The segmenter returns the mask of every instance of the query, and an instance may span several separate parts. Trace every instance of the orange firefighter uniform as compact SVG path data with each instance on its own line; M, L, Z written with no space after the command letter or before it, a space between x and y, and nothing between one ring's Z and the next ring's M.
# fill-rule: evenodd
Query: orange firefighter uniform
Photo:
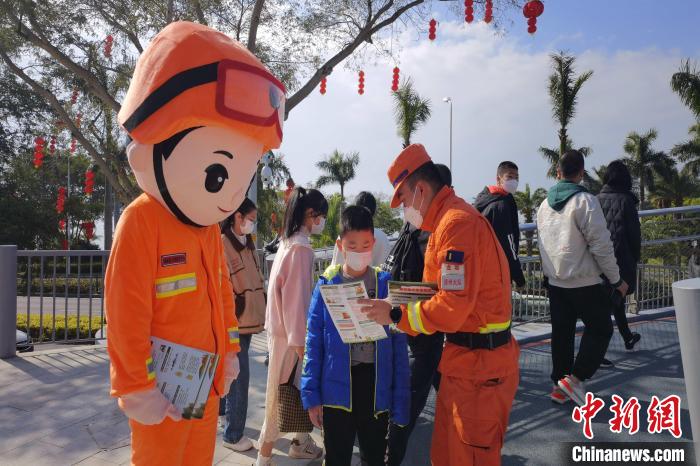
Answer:
M233 293L217 223L229 216L240 205L262 154L281 145L286 89L245 46L206 26L187 22L174 22L158 33L138 61L119 115L119 122L133 140L127 148L130 166L143 193L124 210L117 227L105 279L105 300L112 395L130 419L133 465L211 465L214 451L219 398L225 395L238 370L239 333L234 310ZM161 394L151 356L151 336L220 355L203 419L182 420L180 410Z
M519 347L509 331L511 322L511 292L508 262L488 221L449 187L443 187L435 196L420 228L431 233L425 256L424 281L437 283L440 291L430 300L403 305L399 328L410 334L445 332L448 337L439 367L442 376L438 395L431 453L432 465L437 466L498 465L511 407L519 381ZM415 144L402 151L388 171L389 179L397 190L407 177L422 165L431 161L423 146ZM488 341L489 337L472 336L473 334L501 336L501 345L491 349L472 349L470 344L464 345L451 342L462 342L468 339ZM400 203L395 192L392 208Z
M111 395L117 397L155 387L155 369L152 364L150 338L154 336L187 346L218 354L223 359L227 352L240 351L238 327L233 308L233 293L221 243L219 230L216 225L203 228L185 225L148 194L143 194L126 208L118 224L105 278L108 345L110 359ZM218 406L208 406L224 394L224 372L220 363L215 375L211 396L203 420L175 421L167 418L160 424L146 426L131 419L134 464L210 464L213 457Z

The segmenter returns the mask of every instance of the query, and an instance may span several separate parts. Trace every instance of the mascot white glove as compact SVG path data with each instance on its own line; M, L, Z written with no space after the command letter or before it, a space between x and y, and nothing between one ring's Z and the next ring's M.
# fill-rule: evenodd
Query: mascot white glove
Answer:
M156 387L147 390L128 394L119 397L118 403L120 407L129 418L144 425L149 425L160 424L167 416L176 421L183 419L178 409L164 397Z

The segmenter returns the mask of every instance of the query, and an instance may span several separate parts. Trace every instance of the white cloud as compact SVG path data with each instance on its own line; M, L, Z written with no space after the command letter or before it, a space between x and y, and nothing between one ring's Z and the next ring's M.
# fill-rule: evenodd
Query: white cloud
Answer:
M552 182L545 177L546 165L536 150L542 145L556 147L556 126L552 120L546 86L550 67L548 54L534 50L534 44L496 35L482 23L465 28L462 24L442 22L437 43L415 40L415 35L403 34L400 66L402 77L412 76L419 92L432 100L433 115L427 124L413 136L413 142L424 143L435 161L447 163L449 106L441 101L444 96L452 96L454 104L453 180L458 193L469 200L494 178L495 167L501 160L511 159L521 167L521 184L528 182L533 186L549 186ZM329 77L327 94L323 97L316 91L292 111L285 128L285 139L282 148L295 180L304 185L318 178L315 162L336 148L342 151L359 151L361 159L358 175L346 188L347 194L366 190L390 192L385 170L402 147L396 134L390 90L393 62L365 68L366 86L364 96L357 95L357 73L339 68ZM594 75L580 93L578 112L569 130L576 145L590 145L594 151L588 164L596 166L621 156L624 138L631 131L645 131L653 126L660 132L656 148L666 150L686 137L692 116L669 88L670 75L678 68L682 58L677 51L651 50L609 52L588 50L578 56L577 70L594 69ZM566 48L566 39L555 42L557 49Z

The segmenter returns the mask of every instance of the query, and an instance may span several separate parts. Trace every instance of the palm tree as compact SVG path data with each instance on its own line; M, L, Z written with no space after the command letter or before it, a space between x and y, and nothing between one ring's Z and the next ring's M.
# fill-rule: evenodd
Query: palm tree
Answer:
M558 164L562 154L567 151L572 149L573 145L571 139L566 140L562 153L555 149L540 146L539 151L545 160L550 164L546 175L551 178L557 178L557 172ZM577 149L585 157L589 156L592 151L590 147L581 147ZM587 176L586 172L585 176Z
M569 141L567 129L575 114L578 93L583 85L593 74L592 70L587 71L576 77L574 66L576 60L574 56L566 55L563 51L558 54L551 54L553 73L549 77L549 85L548 89L552 105L553 118L560 126L558 133L560 144L559 153L563 154Z
M685 163L689 173L696 177L700 174L700 122L699 122L690 127L689 132L691 139L683 143L675 145L671 151L671 155L675 156L680 161Z
M431 104L429 99L424 99L415 91L411 78L404 81L397 91L393 93L394 101L394 112L396 120L398 134L402 139L404 148L411 144L411 138L414 132L430 118L431 114Z
M680 97L683 103L688 106L695 115L698 120L700 120L700 72L695 67L691 67L689 58L681 66L678 72L673 74L671 80L671 87Z
M317 179L316 186L320 188L327 185L337 184L340 186L341 204L344 200L344 186L356 176L356 168L360 161L358 152L354 152L347 154L342 153L336 149L331 155L324 160L319 161L316 165L324 174Z
M700 185L695 177L689 173L690 169L686 166L680 172L677 167L672 167L660 173L656 173L654 187L650 194L651 200L658 208L677 207L683 206L685 200L700 195Z
M632 131L627 137L624 144L624 151L629 155L623 159L627 165L633 177L637 178L639 183L640 207L643 208L645 204L645 189L653 187L654 179L654 173L663 173L668 170L673 166L674 162L668 155L663 152L653 150L651 146L653 142L657 137L657 133L655 129L651 129L642 135Z
M526 223L532 223L536 214L537 209L547 196L547 191L542 188L538 188L532 194L529 184L525 184L525 191L519 191L515 193L515 198L518 209L523 216ZM528 230L525 234L526 240L527 255L531 257L533 250L533 232Z
M605 184L604 177L607 167L606 165L602 165L592 169L593 173L593 177L587 173L586 173L584 178L584 182L587 188L591 193L596 194L600 192L602 188Z

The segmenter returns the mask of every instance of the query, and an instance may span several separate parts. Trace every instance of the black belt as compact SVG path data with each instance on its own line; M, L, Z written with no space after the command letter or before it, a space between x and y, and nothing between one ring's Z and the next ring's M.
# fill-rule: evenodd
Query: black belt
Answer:
M472 349L487 349L492 350L508 343L511 339L511 329L502 330L504 331L481 334L483 333L472 333L464 332L450 333L446 334L447 341L453 344Z

